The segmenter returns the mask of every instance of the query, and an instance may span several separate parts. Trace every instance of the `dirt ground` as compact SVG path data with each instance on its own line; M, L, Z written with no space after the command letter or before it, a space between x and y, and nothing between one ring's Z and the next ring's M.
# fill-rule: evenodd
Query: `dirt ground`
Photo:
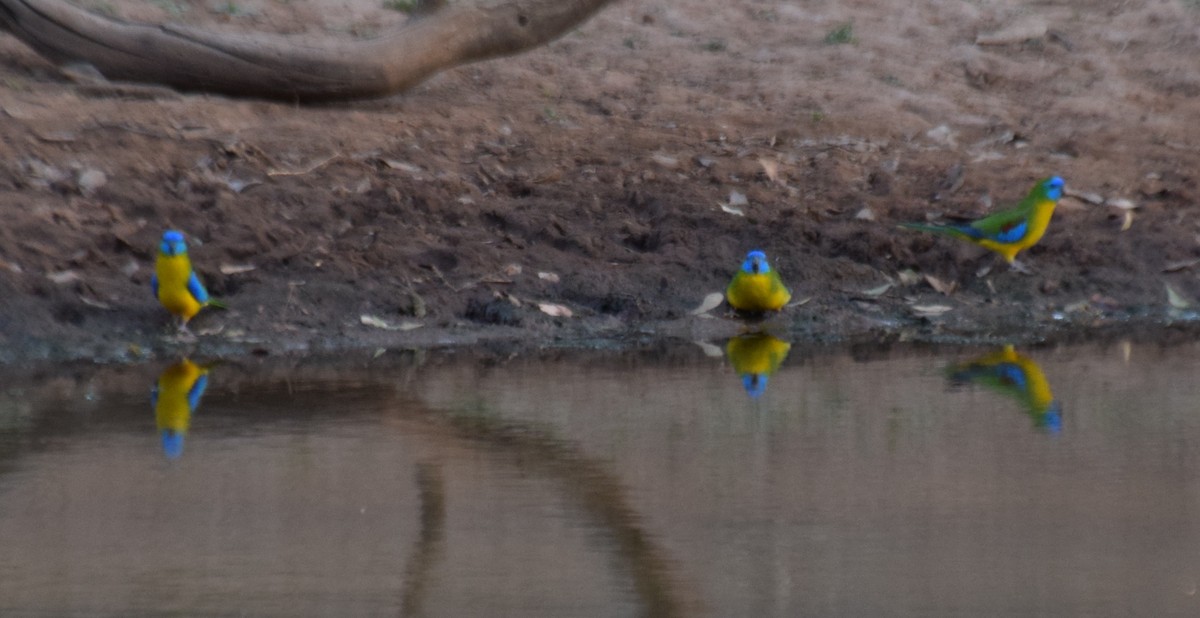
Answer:
M721 307L700 318L689 314L709 292L721 291L749 248L764 249L802 303L773 320L795 340L1016 340L1190 321L1199 292L1200 8L1195 1L804 1L627 0L605 10L576 32L532 53L451 70L402 96L368 102L304 107L104 84L58 70L9 36L0 39L0 362L70 358L113 360L173 354L196 347L213 354L426 346L492 340L577 344L662 336L717 340L742 328ZM131 19L350 38L372 36L404 17L372 0L85 2L90 9ZM996 255L951 240L896 228L896 223L941 214L977 215L1019 199L1036 180L1054 173L1085 199L1063 199L1044 241L1023 255L1036 274L1013 273ZM193 322L196 341L181 340L148 290L156 241L167 227L186 231L201 278L231 309L205 312Z

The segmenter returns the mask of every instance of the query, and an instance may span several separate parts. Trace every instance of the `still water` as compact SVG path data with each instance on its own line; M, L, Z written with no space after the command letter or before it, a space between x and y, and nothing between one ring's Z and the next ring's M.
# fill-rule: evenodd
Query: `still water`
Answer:
M638 352L548 352L516 356L434 352L301 361L187 362L3 376L0 390L0 616L1066 616L1200 616L1200 346L1096 345L1078 347L812 350L772 339L739 339L705 349L689 345Z

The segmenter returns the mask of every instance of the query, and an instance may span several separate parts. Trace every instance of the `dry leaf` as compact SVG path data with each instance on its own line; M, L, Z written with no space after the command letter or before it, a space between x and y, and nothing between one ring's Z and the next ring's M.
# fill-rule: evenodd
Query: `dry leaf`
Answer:
M1169 305L1176 309L1187 309L1193 304L1190 300L1168 283L1166 283L1165 286Z
M898 277L902 285L906 286L910 286L915 284L922 280L922 278L920 274L911 269L906 269L899 272Z
M405 331L419 328L423 325L418 322L408 321L404 321L398 324L392 324L378 317L370 315L364 314L360 316L360 322L364 325L386 330Z
M706 313L719 306L724 301L724 295L720 292L712 292L705 296L701 304L689 312L692 315L698 315Z
M925 281L934 289L943 295L950 296L955 290L957 286L957 282L946 283L931 275L926 274L924 277Z
M721 358L724 354L722 348L709 342L699 341L693 342L701 348L706 356L714 358Z
M871 208L867 207L864 207L855 214L855 220L875 221L875 215Z
M544 313L553 317L573 317L573 312L567 307L562 305L550 303L538 303L538 308Z
M417 174L422 171L420 167L406 162L392 159L380 159L381 162L389 168L406 172L412 174Z
M911 307L916 314L923 316L936 316L952 310L952 307L943 305L915 305Z
M1064 195L1068 196L1093 205L1101 205L1104 201L1102 196L1098 194L1090 192L1073 190L1069 187L1064 190Z
M784 306L788 309L804 305L811 301L813 297L807 297L793 302Z
M105 310L110 310L112 309L111 305L95 299L90 298L86 296L79 296L80 300L86 305L97 308Z
M743 210L721 203L717 203L724 212L738 216L745 216Z
M1024 20L1016 22L996 32L978 34L975 41L977 45L1006 45L1020 43L1029 40L1043 39L1047 31L1047 24L1038 17L1030 17Z
M1193 259L1168 262L1163 269L1164 272L1176 272L1190 268L1200 263L1200 258Z
M676 169L679 165L678 158L663 154L654 154L651 158L657 164L667 169Z
M760 157L758 160L768 178L773 182L780 184L786 184L780 180L779 171L779 162L775 160Z
M560 281L560 277L556 273L548 272L538 272L538 278L552 283L557 283Z
M1138 205L1130 200L1123 198L1110 198L1106 203L1106 205L1124 210L1132 210L1138 208Z
M882 285L862 291L863 295L868 297L875 298L883 295L892 287L893 283L889 282Z
M324 159L318 160L306 166L296 169L288 169L274 168L266 170L267 175L272 177L279 176L289 176L304 175L310 173L323 166L341 157L341 153L336 153Z
M733 189L730 194L729 201L729 205L732 207L742 207L748 205L748 198L742 193Z
M220 273L228 275L239 274L256 270L257 267L253 265L245 265L223 264L219 267Z
M82 277L77 271L70 270L46 274L47 278L52 282L59 285L70 283L77 281L82 280Z
M1119 230L1121 232L1127 231L1131 227L1133 220L1133 214L1132 210L1126 210L1124 213L1122 224Z

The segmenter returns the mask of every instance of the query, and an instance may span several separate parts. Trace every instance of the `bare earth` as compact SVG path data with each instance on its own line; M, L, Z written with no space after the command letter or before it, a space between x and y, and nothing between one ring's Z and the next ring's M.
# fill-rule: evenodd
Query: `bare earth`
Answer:
M649 0L616 4L566 38L533 53L453 70L398 98L341 105L298 107L104 83L79 70L64 74L9 36L0 41L0 361L78 358L117 359L169 355L194 347L211 354L421 346L513 339L542 344L667 336L714 340L742 327L719 307L708 318L688 315L709 292L721 291L748 249L763 248L803 303L773 320L797 339L1033 339L1139 325L1187 323L1200 292L1200 221L1196 220L1200 139L1200 9L1191 1L951 2ZM405 18L373 1L90 2L88 8L137 20L340 37L368 37ZM939 213L977 215L1019 199L1036 180L1054 173L1102 204L1064 198L1044 241L1023 256L1035 275L1013 273L994 254L947 239L896 229L896 223ZM206 312L192 322L197 341L180 340L148 287L157 239L170 226L187 232L201 277L232 309Z

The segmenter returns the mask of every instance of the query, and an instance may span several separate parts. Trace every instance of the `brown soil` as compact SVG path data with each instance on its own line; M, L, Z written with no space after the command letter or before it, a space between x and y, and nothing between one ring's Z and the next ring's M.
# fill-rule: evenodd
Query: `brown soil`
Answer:
M775 320L797 338L1020 338L1138 320L1159 323L1192 315L1168 304L1167 283L1185 299L1200 297L1196 170L1200 168L1200 13L1191 2L927 2L909 6L880 0L716 3L699 0L617 3L570 36L529 54L449 71L403 97L352 104L306 107L132 88L68 77L9 37L0 37L0 329L1 361L68 357L110 359L174 353L182 345L147 287L157 239L168 226L187 231L201 277L232 309L203 313L192 325L207 353L433 345L489 339L584 340L662 335L706 339L737 331L737 321L689 316L707 293L721 290L749 248L764 248L803 303ZM896 229L895 223L937 213L976 214L1021 197L1036 179L1060 173L1072 190L1133 204L1135 211L1064 198L1045 240L1023 256L1037 274L1011 273L998 257L954 241ZM369 36L402 17L370 0L328 4L297 0L285 3L95 3L95 8L142 20L176 20L209 27ZM362 324L363 315L421 328L389 331ZM744 217L723 211L733 191L745 196ZM537 303L565 305L573 317L548 316ZM947 296L907 270L954 287ZM977 36L996 34L1000 44L978 45ZM915 307L950 307L934 315Z

